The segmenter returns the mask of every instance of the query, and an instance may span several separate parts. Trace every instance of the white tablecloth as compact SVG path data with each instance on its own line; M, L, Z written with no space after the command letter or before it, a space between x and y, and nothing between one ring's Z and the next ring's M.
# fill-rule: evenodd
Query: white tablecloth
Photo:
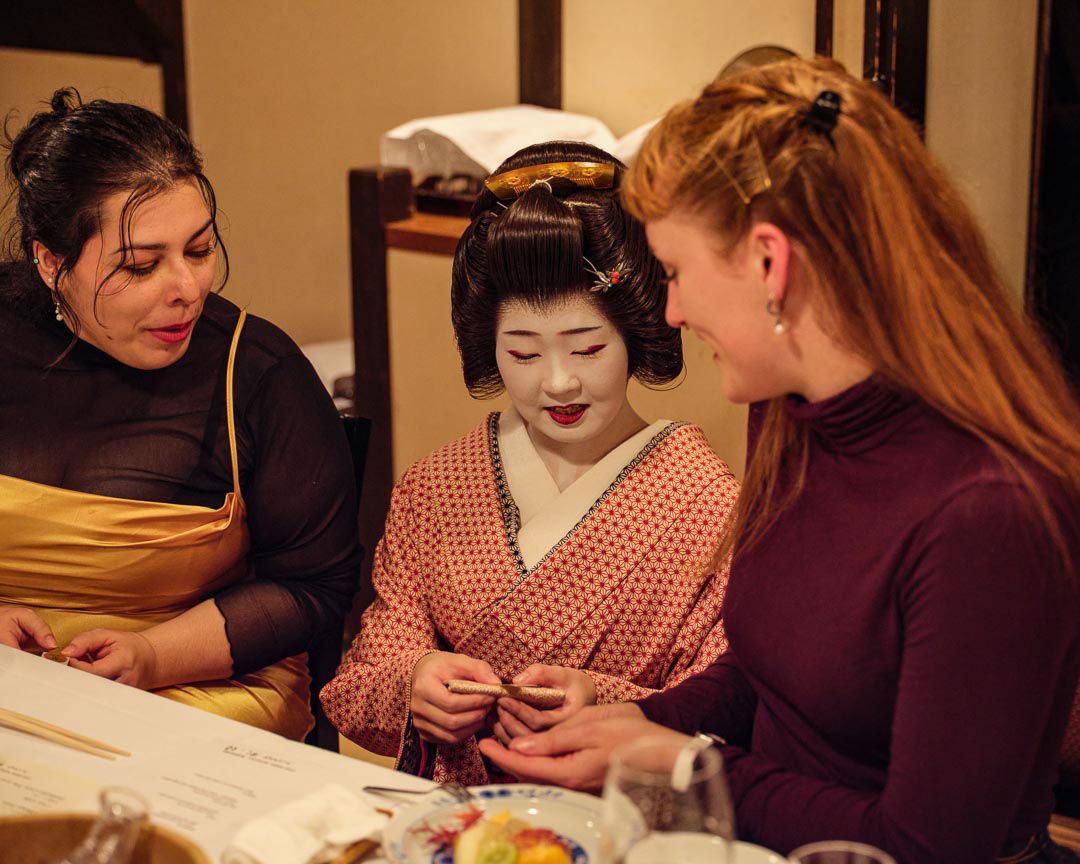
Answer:
M0 816L51 811L97 811L97 794L102 785L121 784L139 791L150 802L153 820L193 839L215 863L242 823L334 781L360 794L362 785L428 787L432 784L371 764L312 747L28 654L0 646L0 706L61 726L130 751L133 755L109 761L15 731L0 727ZM373 797L371 802L385 808L387 802Z

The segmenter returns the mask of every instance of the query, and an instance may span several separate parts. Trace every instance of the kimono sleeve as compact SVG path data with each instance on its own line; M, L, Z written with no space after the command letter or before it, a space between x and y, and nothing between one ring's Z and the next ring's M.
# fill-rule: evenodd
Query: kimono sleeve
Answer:
M326 714L342 734L374 753L397 756L408 719L413 669L421 657L438 650L436 632L429 613L423 582L422 534L417 510L421 510L416 472L410 470L394 490L383 536L376 548L373 569L373 586L377 596L362 616L360 630L332 680L319 694Z
M708 667L728 649L721 613L729 575L728 562L705 577L693 606L672 639L668 634L655 634L669 645L662 662L663 674L657 687L642 686L617 676L585 670L595 684L598 704L639 700L675 686ZM702 523L711 525L708 548L715 548L722 527L730 516L738 495L739 484L731 474L724 473L706 487L684 514L679 523ZM680 526L673 525L667 534L671 534ZM660 542L667 545L666 535ZM689 560L688 567L695 565Z

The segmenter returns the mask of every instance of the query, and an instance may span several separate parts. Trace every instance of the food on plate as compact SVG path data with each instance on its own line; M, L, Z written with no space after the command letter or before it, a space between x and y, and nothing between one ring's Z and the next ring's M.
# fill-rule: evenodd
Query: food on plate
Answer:
M512 817L509 811L502 811L487 818L479 808L474 806L453 816L456 825L433 828L425 823L416 830L427 834L427 842L436 848L453 847L453 864L573 864L569 845L556 833L547 829L533 827L526 821Z
M499 684L489 684L452 678L444 683L452 693L488 695L499 697L505 696L514 698L537 708L554 708L560 706L565 699L565 691L557 688L529 685Z

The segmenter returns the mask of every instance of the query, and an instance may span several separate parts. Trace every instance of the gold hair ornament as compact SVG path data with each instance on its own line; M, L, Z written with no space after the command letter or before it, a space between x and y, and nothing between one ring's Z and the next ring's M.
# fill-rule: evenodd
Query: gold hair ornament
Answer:
M756 135L751 135L750 142L748 149L756 164L752 165L750 171L744 173L743 183L740 183L733 172L728 166L726 161L716 158L711 152L707 154L713 158L744 205L749 206L754 196L770 189L772 184L764 154ZM750 193L743 184L756 179L760 179L760 189Z
M544 182L554 194L557 190L569 188L591 188L604 189L611 188L614 183L615 167L612 163L589 162L555 162L528 166L501 173L487 179L484 184L498 199L506 200L518 197L538 182Z

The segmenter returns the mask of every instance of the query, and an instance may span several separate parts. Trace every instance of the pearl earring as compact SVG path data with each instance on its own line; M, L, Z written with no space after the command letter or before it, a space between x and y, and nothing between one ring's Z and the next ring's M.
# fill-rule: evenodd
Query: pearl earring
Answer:
M772 316L774 320L773 326L774 334L781 335L786 332L786 327L781 316L781 309L780 305L775 298L771 297L767 299L766 309L767 313Z

